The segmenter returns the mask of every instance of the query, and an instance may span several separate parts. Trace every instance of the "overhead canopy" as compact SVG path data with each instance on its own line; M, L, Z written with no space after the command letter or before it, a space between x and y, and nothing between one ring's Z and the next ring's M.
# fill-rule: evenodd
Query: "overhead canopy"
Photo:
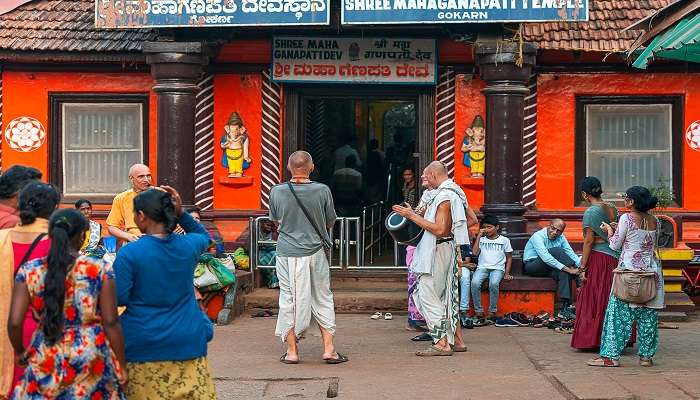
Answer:
M644 33L635 41L628 51L629 58L634 60L632 64L635 68L646 69L650 61L658 58L700 63L700 1L696 0L692 1L680 0L661 10L655 14L627 28L628 29L643 29Z

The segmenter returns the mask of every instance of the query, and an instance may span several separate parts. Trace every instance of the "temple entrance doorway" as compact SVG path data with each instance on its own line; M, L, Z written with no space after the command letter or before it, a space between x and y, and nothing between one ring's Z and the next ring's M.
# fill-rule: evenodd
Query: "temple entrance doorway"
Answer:
M335 244L331 264L342 269L405 268L405 248L395 244L384 228L384 221L392 205L408 201L415 207L420 195L420 170L432 159L433 131L427 128L433 124L433 115L425 113L427 97L432 102L432 95L419 90L381 90L347 85L347 87L311 88L298 88L297 92L298 121L292 121L287 117L285 123L296 123L296 149L304 149L312 155L316 167L311 178L331 187L338 218L333 234ZM285 144L285 154L291 154L292 149ZM287 124L285 134L290 133Z

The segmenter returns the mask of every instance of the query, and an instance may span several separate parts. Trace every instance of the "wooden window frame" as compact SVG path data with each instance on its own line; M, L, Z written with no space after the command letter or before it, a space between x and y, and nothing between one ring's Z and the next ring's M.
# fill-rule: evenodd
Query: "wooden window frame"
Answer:
M587 118L586 105L641 105L662 104L671 106L671 140L672 182L674 194L674 199L673 207L682 207L682 188L684 128L683 124L685 99L683 95L644 95L642 96L576 96L575 139L575 174L573 202L574 206L582 207L586 205L581 198L579 184L586 175L587 157L587 150L586 146L587 138L586 124Z
M62 107L64 103L102 104L107 103L141 104L142 112L142 158L141 162L146 163L149 155L149 93L65 93L49 92L49 130L50 134L49 157L49 182L56 186L62 198L62 204L72 203L84 196L74 195L65 195L63 185L63 135L62 128L63 122ZM94 204L111 204L114 196L98 195L90 198Z

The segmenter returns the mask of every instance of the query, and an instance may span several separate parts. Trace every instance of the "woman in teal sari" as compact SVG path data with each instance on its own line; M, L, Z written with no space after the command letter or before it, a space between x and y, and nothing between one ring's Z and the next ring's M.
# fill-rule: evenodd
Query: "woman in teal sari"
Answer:
M602 223L613 224L617 221L618 212L614 205L602 201L603 190L600 181L595 177L585 177L581 183L581 197L590 205L584 214L582 224L584 239L582 256L580 266L584 283L577 297L576 320L571 346L577 349L594 349L599 348L605 313L612 286L613 271L618 265L619 252L612 250L609 246L607 233L600 228Z

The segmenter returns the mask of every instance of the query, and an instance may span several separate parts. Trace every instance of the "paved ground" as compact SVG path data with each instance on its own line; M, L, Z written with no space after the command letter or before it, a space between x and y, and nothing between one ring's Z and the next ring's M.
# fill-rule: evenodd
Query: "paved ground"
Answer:
M337 390L339 399L480 399L632 399L677 400L700 399L700 320L677 324L680 330L661 330L661 342L654 368L640 368L632 351L622 358L623 369L598 369L586 366L585 362L592 354L573 351L567 346L571 337L545 329L484 327L465 332L470 351L450 357L419 358L412 353L426 345L409 341L413 334L404 330L404 317L397 315L393 321L374 321L363 315L338 315L338 349L352 359L348 364L327 365L320 362L321 351L317 330L310 331L301 343L302 363L298 365L284 365L277 361L284 349L273 335L275 318L250 318L245 314L229 326L217 327L215 339L210 345L210 361L221 399L326 399L329 387Z

